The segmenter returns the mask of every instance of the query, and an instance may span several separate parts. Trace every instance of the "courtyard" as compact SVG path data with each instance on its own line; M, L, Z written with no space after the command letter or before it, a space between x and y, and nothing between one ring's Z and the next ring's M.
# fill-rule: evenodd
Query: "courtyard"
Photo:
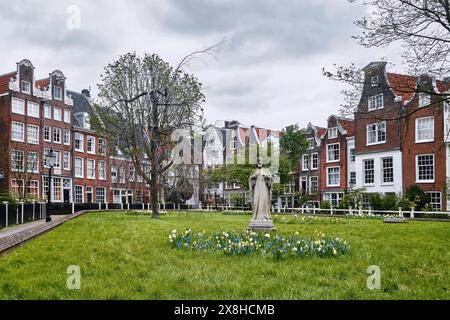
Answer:
M0 299L450 299L450 253L449 249L450 224L445 222L414 221L404 224L386 224L378 219L341 218L335 223L327 218L312 220L307 223L283 223L279 217L275 218L278 236L291 235L297 232L303 237L312 237L319 232L331 237L338 237L348 242L351 248L347 254L334 257L288 257L278 261L266 256L256 254L247 256L232 256L219 252L197 252L187 249L178 250L171 247L168 237L172 230L184 231L188 227L194 232L242 232L247 226L251 217L244 215L225 215L221 213L170 212L158 219L139 213L115 211L84 214L27 243L0 256ZM81 278L81 287L78 291L66 288L68 266L80 266ZM368 266L378 266L381 271L381 287L377 290L367 289Z

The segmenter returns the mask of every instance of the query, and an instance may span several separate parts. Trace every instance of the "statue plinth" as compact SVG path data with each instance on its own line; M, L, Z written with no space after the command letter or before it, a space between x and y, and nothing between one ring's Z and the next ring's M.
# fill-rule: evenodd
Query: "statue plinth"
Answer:
M272 220L251 220L251 221L248 227L247 226L247 230L249 230L257 232L267 232L276 231L276 227L274 225Z

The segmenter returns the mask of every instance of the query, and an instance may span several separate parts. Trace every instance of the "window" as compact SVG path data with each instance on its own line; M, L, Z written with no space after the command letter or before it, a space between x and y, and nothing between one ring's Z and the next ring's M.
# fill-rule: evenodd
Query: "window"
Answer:
M385 143L386 141L386 122L379 122L381 123L376 123L368 125L367 128L367 145L371 145Z
M27 107L27 115L31 117L38 118L40 118L40 110L39 105L38 103L30 102L28 100Z
M383 94L379 94L374 96L369 97L368 102L368 110L371 111L379 109L381 109L384 107Z
M30 173L39 173L39 162L38 153L36 152L28 152L27 155L27 172Z
M113 167L115 166L111 167L111 177L112 183L117 183L117 167Z
M378 76L372 76L371 79L371 86L374 87L378 86L379 84L379 80Z
M24 180L22 179L12 179L11 182L11 191L13 196L17 198L22 197L24 192Z
M393 158L391 157L386 157L388 158L383 158L381 159L382 165L382 182L383 184L392 183L394 182L394 177Z
M14 150L12 150L11 153L11 168L13 172L23 172L24 170L24 151Z
M104 180L106 179L106 162L103 160L99 160L98 165L98 171L99 169L98 175L99 179Z
M87 153L94 154L95 154L95 137L91 136L87 136Z
M84 135L83 135L79 133L75 133L75 151L84 152Z
M61 152L59 151L54 150L54 151L56 158L54 168L56 169L60 169L61 167Z
M61 195L61 179L55 179L54 177L53 182L53 193L54 201L60 201L62 200Z
M64 130L64 132L63 141L64 145L70 145L70 134L71 136L70 130Z
M105 203L105 188L101 187L97 187L96 190L96 202L99 203Z
M136 190L135 193L135 201L137 204L141 204L142 202L142 191L140 190Z
M86 200L87 198L86 202L88 203L92 203L93 201L93 187L89 186L87 186L86 189Z
M71 163L70 159L71 158L70 156L70 152L64 152L63 159L63 169L69 171L70 169L70 161Z
M44 176L43 179L43 183L42 187L43 185L42 193L43 191L42 198L43 200L47 200L48 198L48 192L49 184L48 182L49 180L47 176Z
M329 128L328 131L328 138L331 139L337 138L338 134L337 127L333 127L335 128Z
M303 155L302 160L302 171L306 171L309 170L309 155Z
M99 150L99 154L101 155L105 155L106 151L105 145L106 147L106 141L103 139L98 139Z
M83 194L83 186L75 186L75 203L83 203L84 199Z
M24 124L19 122L12 122L12 141L23 142L24 142Z
M53 95L54 99L62 101L62 88L57 86L54 86L53 89Z
M39 127L37 126L31 125L27 125L27 142L31 144L39 144Z
M306 192L308 188L308 186L307 177L301 177L300 189L304 192Z
M231 141L230 146L231 150L236 150L237 148L237 139L235 138Z
M62 119L62 112L60 107L54 107L54 120L61 121Z
M316 170L318 169L319 161L318 157L318 153L315 153L311 155L311 168L312 170Z
M429 142L435 141L434 140L434 117L426 117L422 118L417 118L416 121L416 143Z
M20 99L14 98L12 98L12 112L18 114L25 115L25 101Z
M82 158L76 157L75 160L75 177L79 178L83 178L84 176L84 159Z
M91 159L88 159L87 162L87 179L95 179L95 160Z
M310 194L317 194L318 192L318 177L314 176L312 177L310 177Z
M325 193L324 195L324 199L325 201L329 201L332 206L334 207L338 207L340 202L343 198L343 193L339 193L333 192L331 193Z
M356 185L356 172L350 172L349 183L349 184L351 187Z
M374 159L368 159L363 161L364 167L364 184L374 184Z
M434 182L434 155L432 154L429 154L425 155L417 155L416 158L416 182L419 183L430 182L430 183Z
M349 152L350 153L349 160L352 164L353 163L355 162L355 149L350 149Z
M420 109L422 107L429 106L431 103L431 95L426 93L419 93L419 105Z
M44 141L49 142L51 142L51 128L48 126L44 126Z
M124 167L120 167L119 170L119 183L125 183L126 178L125 175L125 169Z
M22 93L31 94L31 83L28 81L22 80L21 83L21 89Z
M27 183L27 193L29 197L35 200L39 199L39 181L33 180L32 180Z
M330 144L328 145L327 146L327 162L335 162L340 160L340 145L338 144Z
M51 105L45 104L44 107L44 117L48 119L51 119L52 118L52 114Z
M314 147L314 138L310 138L306 139L308 140L308 149L313 149Z
M433 210L438 211L439 211L442 209L441 204L441 192L427 192L430 196L430 204Z
M59 128L54 128L53 131L53 142L56 143L61 143L61 129Z
M71 115L70 110L66 110L65 108L64 113L64 122L67 123L71 123Z
M331 168L327 168L327 186L339 186L340 184L340 168L338 167L329 167Z
M135 169L133 165L131 163L129 166L129 180L130 182L134 182L135 180Z

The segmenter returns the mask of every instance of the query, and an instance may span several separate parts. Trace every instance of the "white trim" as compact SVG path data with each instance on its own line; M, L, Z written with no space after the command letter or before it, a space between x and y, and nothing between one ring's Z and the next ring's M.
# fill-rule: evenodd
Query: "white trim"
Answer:
M340 160L340 156L341 152L340 147L340 143L330 143L332 144L327 144L326 147L326 162L328 163L332 163L339 162ZM338 145L339 157L337 160L329 160L329 156L328 147L334 145Z
M335 166L333 167L326 167L326 183L327 187L339 187L341 183L340 174L340 168L339 166ZM337 184L330 184L329 181L329 169L336 169L336 168L338 169L339 181L339 183Z
M309 169L309 164L310 164L309 160L309 156L308 154L304 154L303 156L302 154L302 171L308 171ZM305 158L308 159L308 165L306 168L305 165Z
M382 121L378 122L372 123L366 125L366 146L370 146L374 145L385 144L387 141L387 125L386 121ZM376 142L369 143L369 130L368 132L369 126L374 126L372 125L376 125L377 127L375 131L376 133ZM384 141L378 141L379 137L378 132L378 126L384 124L384 127L385 137Z
M434 183L436 178L436 170L435 155L433 154L417 154L415 157L415 180L417 184L432 183ZM418 157L421 156L432 156L433 158L433 175L434 179L426 180L419 180L419 174Z
M434 116L427 116L425 117L416 118L415 121L415 143L419 144L420 143L425 143L434 142L435 138L435 121ZM429 119L431 118L432 120L432 133L433 137L432 139L422 140L418 140L418 124L419 120Z
M318 170L320 165L319 163L320 163L319 159L319 155L316 151L315 153L312 153L311 156L310 162L311 170ZM315 154L317 157L317 167L313 167L313 162L314 164L313 157Z

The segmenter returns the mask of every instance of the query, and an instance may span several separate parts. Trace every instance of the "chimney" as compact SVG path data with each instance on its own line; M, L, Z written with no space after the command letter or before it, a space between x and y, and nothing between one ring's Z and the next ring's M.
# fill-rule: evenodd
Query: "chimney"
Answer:
M81 92L86 98L90 98L91 97L90 92L91 91L87 89L83 89Z

